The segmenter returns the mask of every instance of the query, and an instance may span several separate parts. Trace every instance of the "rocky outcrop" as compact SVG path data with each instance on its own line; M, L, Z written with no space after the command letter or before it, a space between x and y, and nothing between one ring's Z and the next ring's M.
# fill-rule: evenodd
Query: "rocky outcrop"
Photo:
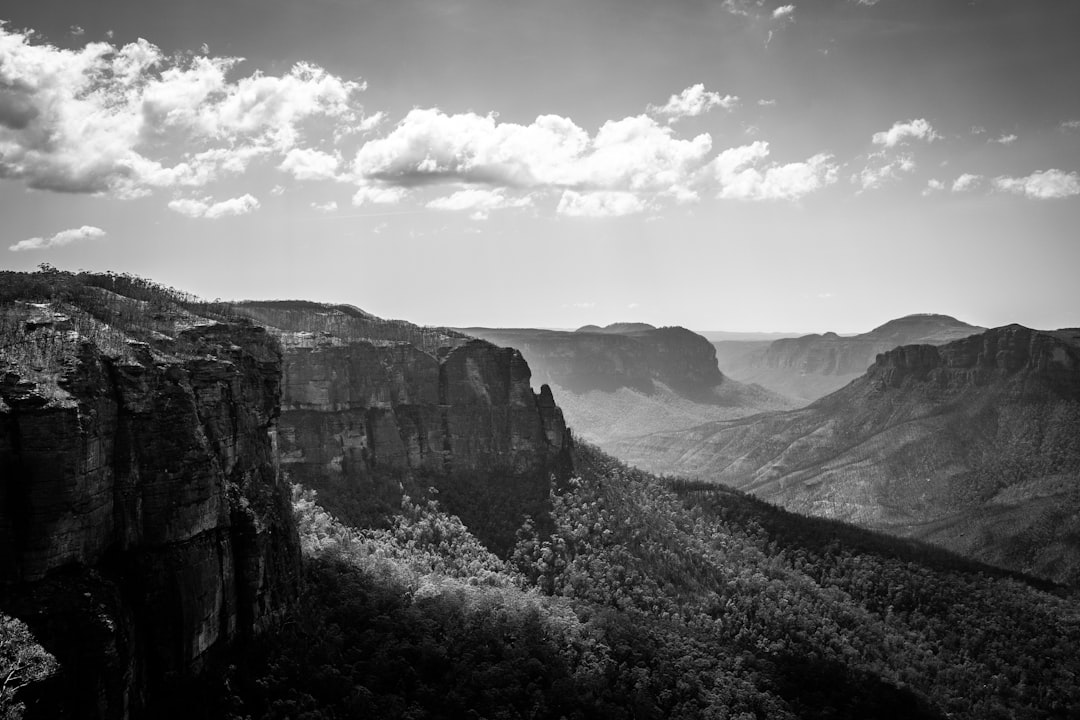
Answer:
M910 382L929 382L943 388L961 389L970 386L985 386L1004 381L1011 376L1022 373L1028 377L1024 389L1030 392L1038 385L1065 395L1080 395L1080 390L1075 338L1069 330L1051 333L1032 330L1019 325L1010 325L990 332L977 335L940 347L925 345L904 346L878 355L867 375L888 387L899 388Z
M908 345L880 354L864 376L803 409L626 440L617 449L623 458L644 468L724 482L796 511L853 522L888 532L927 539L985 561L1071 583L1080 583L1080 370L1080 330L1041 332L1012 324L940 346Z
M332 507L354 522L368 522L395 503L405 485L437 488L447 509L461 515L471 529L494 549L506 549L512 541L512 529L500 521L498 531L479 509L484 503L471 494L492 498L511 491L523 496L517 505L507 496L504 508L520 522L526 513L536 514L550 492L552 474L563 478L569 473L570 434L549 388L532 391L530 369L518 351L474 340L432 356L410 345L361 342L290 348L285 359L281 442L282 460L292 477L329 495L353 494L370 515L363 518L326 498Z
M78 322L40 306L23 318L9 307L4 319L25 321L18 332L9 334L0 372L0 597L4 610L27 621L66 670L38 703L39 717L139 717L156 688L193 673L237 639L264 631L284 613L297 592L299 554L287 490L279 475L276 452L281 360L279 343L262 329L248 324L214 324L190 327L151 346L128 339L117 329L84 317Z

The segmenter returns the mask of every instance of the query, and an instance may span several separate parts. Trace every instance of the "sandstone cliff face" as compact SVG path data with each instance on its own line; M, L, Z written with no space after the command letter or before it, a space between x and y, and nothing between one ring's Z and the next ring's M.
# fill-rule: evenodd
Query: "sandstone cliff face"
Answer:
M241 324L192 327L155 347L118 338L114 329L86 320L77 328L68 317L37 307L16 338L33 352L6 351L0 371L0 598L6 610L28 621L66 669L59 691L43 699L43 716L124 718L141 714L154 687L192 672L238 637L260 632L282 614L296 594L299 556L286 489L278 476L276 444L281 359L279 344L261 328Z
M499 507L520 519L546 501L552 474L565 475L569 469L570 438L563 416L546 385L538 395L531 388L529 367L518 351L474 340L454 348L444 348L439 358L406 344L378 345L366 342L289 348L285 360L281 430L282 462L294 479L325 491L359 494L368 511L378 512L378 498L392 505L405 480L421 480L442 492L440 500L493 548L504 549L513 537L490 529L492 519L483 517L485 500L504 496ZM515 491L527 495L517 507L509 495Z

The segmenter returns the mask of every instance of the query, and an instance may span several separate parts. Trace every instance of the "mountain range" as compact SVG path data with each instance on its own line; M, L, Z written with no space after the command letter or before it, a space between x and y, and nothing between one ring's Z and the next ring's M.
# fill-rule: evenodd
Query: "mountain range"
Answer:
M756 384L789 398L797 404L805 404L842 387L865 372L877 355L900 345L917 344L939 345L980 332L985 329L968 324L946 315L930 314L915 314L892 320L862 334L842 336L832 332L771 340L728 340L714 341L720 368L729 376L741 382Z
M866 372L844 387L800 409L702 425L688 430L657 433L614 443L615 454L645 469L725 483L802 513L839 519L900 535L921 538L984 560L1067 582L1080 580L1080 353L1080 330L1041 332L1014 325L990 330L942 345L905 345L880 354Z
M1080 621L1075 588L997 567L925 543L789 512L717 482L660 477L629 467L575 437L562 418L560 394L534 380L524 353L454 331L380 319L354 307L299 301L207 303L138 277L45 270L36 274L0 273L0 712L7 718L253 718L599 718L954 719L1070 717L1080 711ZM794 490L802 500L823 499L857 518L926 519L943 503L975 525L1005 506L991 537L1038 514L1023 544L1038 555L1034 570L1056 577L1052 556L1076 560L1069 493L1076 483L1078 331L1038 332L1012 325L942 346L905 346L882 354L866 376L804 409L762 414L668 434L674 448L695 434L731 431L747 444L731 467L758 468L754 490ZM706 340L681 329L623 328L614 333L582 332L544 375L596 382L598 360L616 368L600 393L627 390L646 398L662 385L689 402L708 405L725 387ZM930 495L913 511L899 506L922 482ZM720 457L719 445L699 445L694 458ZM845 490L862 475L864 492Z

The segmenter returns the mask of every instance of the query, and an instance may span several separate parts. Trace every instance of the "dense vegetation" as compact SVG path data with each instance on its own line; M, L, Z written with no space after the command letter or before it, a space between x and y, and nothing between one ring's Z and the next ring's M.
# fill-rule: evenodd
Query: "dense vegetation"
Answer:
M1075 598L1052 586L1038 587L942 553L892 541L837 524L813 524L730 491L686 483L666 484L584 447L576 460L580 477L554 497L551 534L526 526L508 563L488 552L456 517L445 515L434 501L406 501L390 528L358 530L344 525L322 510L312 492L298 490L295 499L306 555L306 588L301 613L247 651L200 711L235 718L790 718L1064 718L1079 712L1080 616Z

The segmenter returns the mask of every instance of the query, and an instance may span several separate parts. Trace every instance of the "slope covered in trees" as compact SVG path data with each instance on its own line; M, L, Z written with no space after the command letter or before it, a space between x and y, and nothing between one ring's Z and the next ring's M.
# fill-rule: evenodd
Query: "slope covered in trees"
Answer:
M283 632L252 647L226 682L211 689L204 711L251 718L320 718L362 716L393 718L1064 718L1079 711L1080 617L1074 595L913 543L903 543L836 523L800 518L731 490L687 482L666 483L587 448L578 448L578 479L554 497L551 534L523 526L513 558L504 563L484 549L460 522L433 504L407 501L390 529L350 529L322 511L312 493L298 489L295 500L306 554L306 593L302 607Z

